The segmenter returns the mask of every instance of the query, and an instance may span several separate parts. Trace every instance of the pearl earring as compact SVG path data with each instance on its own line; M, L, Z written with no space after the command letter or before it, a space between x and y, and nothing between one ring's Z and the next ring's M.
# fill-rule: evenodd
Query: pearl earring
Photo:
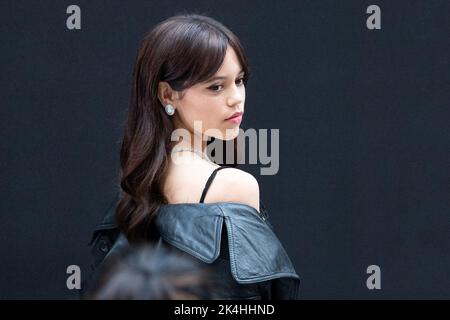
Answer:
M164 108L165 108L165 112L170 116L171 116L175 113L175 109L171 104L167 104Z

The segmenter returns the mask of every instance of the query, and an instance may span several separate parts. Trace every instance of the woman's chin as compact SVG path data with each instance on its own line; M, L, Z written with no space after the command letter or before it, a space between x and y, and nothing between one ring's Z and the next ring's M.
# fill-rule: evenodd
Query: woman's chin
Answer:
M237 126L233 128L230 128L225 131L224 138L223 140L227 141L235 139L239 134L239 130L240 128L241 127Z

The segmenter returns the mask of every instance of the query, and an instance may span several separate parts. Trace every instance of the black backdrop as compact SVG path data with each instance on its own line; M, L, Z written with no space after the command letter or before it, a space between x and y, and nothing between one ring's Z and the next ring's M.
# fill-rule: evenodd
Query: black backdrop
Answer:
M126 111L132 68L140 39L151 26L169 16L185 10L208 14L222 22L239 36L249 56L253 74L247 88L246 117L242 125L248 128L280 129L280 170L275 176L259 176L259 165L245 165L244 169L254 174L260 183L262 199L268 208L275 228L302 279L301 298L320 298L450 298L449 184L450 17L450 1L114 1L0 1L1 68L0 79L1 107L0 298L50 298L77 299L77 293L66 288L66 266L78 264L85 276L90 260L88 242L92 228L99 221L116 194L119 143ZM381 7L382 30L368 30L366 9L371 3ZM66 9L71 3L81 7L81 30L68 30ZM366 268L373 263L381 268L381 290L368 290Z

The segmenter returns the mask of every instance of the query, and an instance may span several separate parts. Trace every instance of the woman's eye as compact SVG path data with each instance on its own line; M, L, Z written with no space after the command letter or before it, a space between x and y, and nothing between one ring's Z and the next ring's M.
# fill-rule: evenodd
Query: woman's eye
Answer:
M222 90L223 89L223 85L212 85L214 86L210 86L208 89L214 92L218 92ZM237 80L237 84L239 85L243 85L244 83L244 78L241 78Z
M208 88L211 90L214 91L220 91L220 88L224 86L221 85L214 85Z

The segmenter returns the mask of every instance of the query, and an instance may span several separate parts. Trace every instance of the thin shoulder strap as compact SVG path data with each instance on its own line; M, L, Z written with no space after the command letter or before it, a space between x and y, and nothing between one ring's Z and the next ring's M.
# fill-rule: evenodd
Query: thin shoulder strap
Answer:
M208 179L204 188L200 199L200 203L203 203L207 192L218 171L225 168L230 168L226 166L222 166L217 168L212 172L212 173Z

